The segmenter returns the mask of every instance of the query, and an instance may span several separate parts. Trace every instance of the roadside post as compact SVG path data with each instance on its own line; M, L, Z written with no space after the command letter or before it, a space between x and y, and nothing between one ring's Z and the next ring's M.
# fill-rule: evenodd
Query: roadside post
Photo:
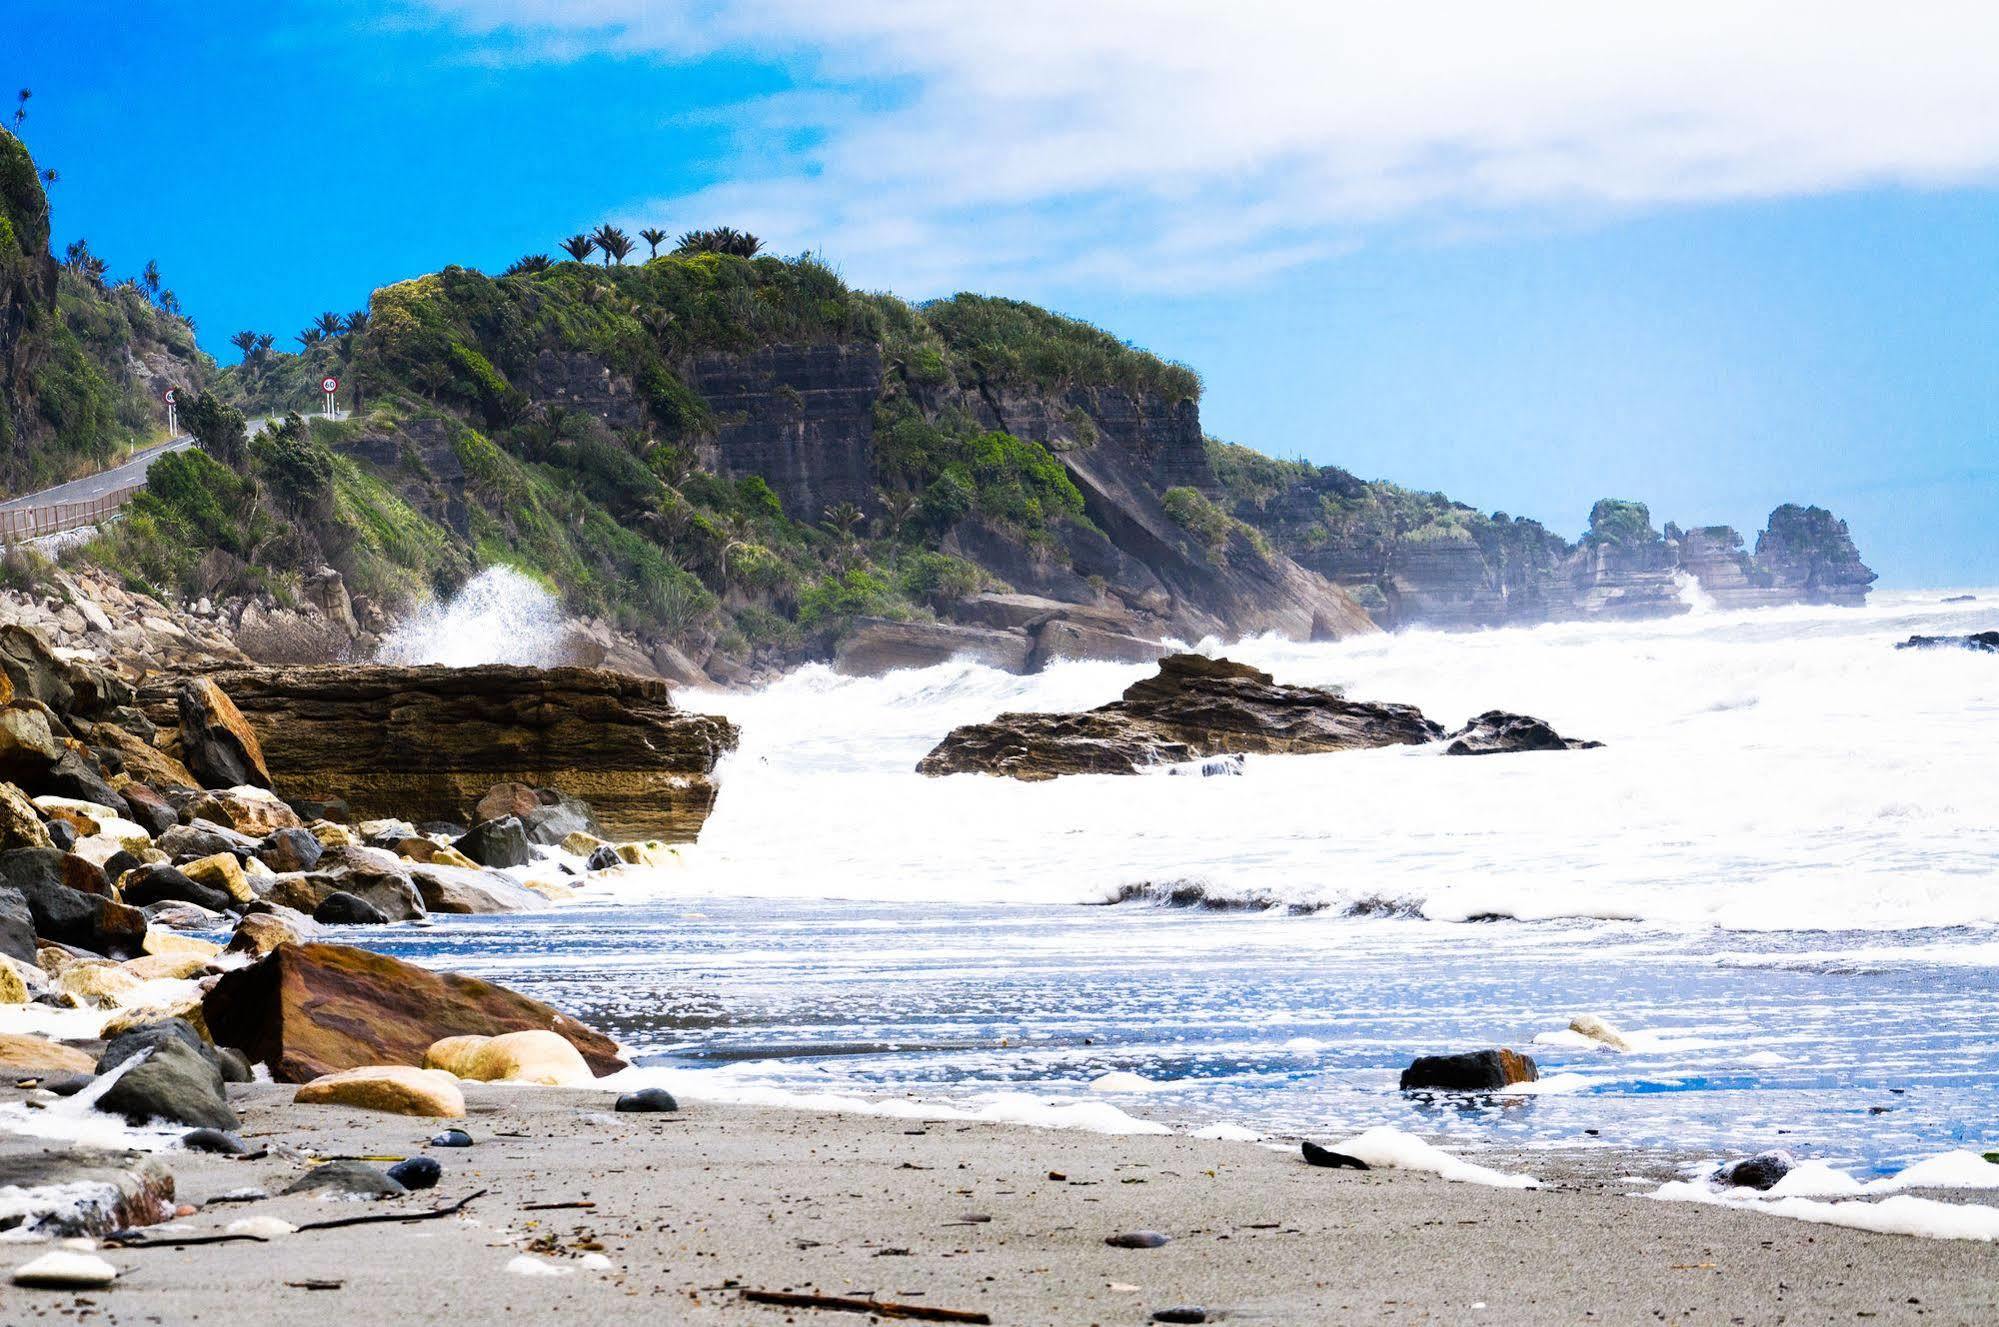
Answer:
M335 417L335 397L339 384L338 379L330 375L322 379L321 387L325 397L324 414L326 418L331 419Z
M163 398L166 406L169 437L174 438L179 436L177 418L176 389L169 387L163 391Z

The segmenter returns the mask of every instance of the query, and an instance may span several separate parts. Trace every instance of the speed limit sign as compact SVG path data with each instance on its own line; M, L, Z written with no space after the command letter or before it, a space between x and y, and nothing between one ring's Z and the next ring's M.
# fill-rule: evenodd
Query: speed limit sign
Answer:
M337 391L339 384L337 378L330 376L323 378L321 386L323 391L330 394Z
M170 406L176 404L176 389L169 387L163 392L163 399L166 404Z

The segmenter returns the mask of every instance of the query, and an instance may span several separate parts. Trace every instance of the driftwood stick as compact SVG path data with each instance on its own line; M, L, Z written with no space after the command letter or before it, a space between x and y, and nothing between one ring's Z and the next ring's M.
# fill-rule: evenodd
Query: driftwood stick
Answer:
M451 1204L417 1213L386 1213L334 1219L303 1224L297 1227L298 1232L338 1228L377 1223L406 1223L435 1219L455 1214L475 1199L485 1195L489 1191L481 1189Z
M984 1312L897 1303L872 1299L749 1289L743 1289L740 1294L745 1301L783 1307L820 1309L871 1314L879 1317L954 1323L990 1324L991 1318Z
M475 1199L485 1195L489 1191L481 1189L449 1205L415 1213L386 1213L334 1219L303 1224L295 1228L297 1233L376 1223L406 1223L435 1219L455 1214ZM266 1242L265 1237L245 1233L198 1236L172 1239L134 1241L115 1246L128 1249L183 1247L246 1241L251 1242Z
M577 1209L594 1209L597 1204L591 1200L568 1201L524 1205L518 1210L532 1212Z

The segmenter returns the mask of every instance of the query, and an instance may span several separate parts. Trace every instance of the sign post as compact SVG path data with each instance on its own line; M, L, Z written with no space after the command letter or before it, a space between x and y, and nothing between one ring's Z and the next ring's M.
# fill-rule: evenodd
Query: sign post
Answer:
M325 395L324 416L330 419L335 417L335 397L339 384L338 379L330 375L322 379L321 387Z
M169 387L163 393L163 398L166 406L169 438L179 437L179 433L177 420L176 389Z

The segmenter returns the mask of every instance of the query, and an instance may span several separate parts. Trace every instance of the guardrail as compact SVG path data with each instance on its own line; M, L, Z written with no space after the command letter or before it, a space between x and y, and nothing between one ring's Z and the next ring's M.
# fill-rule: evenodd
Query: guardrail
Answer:
M139 483L87 500L0 511L0 544L22 542L99 524L120 511L145 484Z

